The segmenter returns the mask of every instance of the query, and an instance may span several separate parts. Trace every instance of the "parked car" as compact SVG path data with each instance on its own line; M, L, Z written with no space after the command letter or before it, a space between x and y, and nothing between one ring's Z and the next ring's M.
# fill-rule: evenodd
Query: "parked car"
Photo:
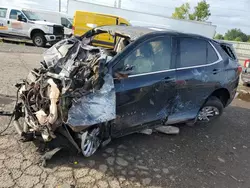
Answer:
M36 13L26 9L0 6L0 36L10 37L22 39L31 39L36 46L40 47L44 47L48 43L53 44L61 40L64 36L64 31L63 26L54 23L43 21Z
M178 123L210 122L223 114L223 109L229 105L235 96L241 71L241 67L234 52L232 45L218 42L214 40L197 35L181 33L170 31L162 31L146 28L127 26L104 26L89 31L79 38L66 39L53 46L45 55L40 69L33 70L25 83L19 85L22 102L16 109L14 123L18 133L28 139L33 136L42 138L47 142L58 138L57 134L61 133L65 136L87 157L91 156L103 141L105 143L111 139L142 131L144 129ZM104 33L111 33L115 38L116 44L114 49L106 49L89 45L95 36ZM23 128L18 122L20 116L25 116L26 123Z
M59 25L65 26L64 27L64 34L65 36L69 36L72 35L72 29L73 17L71 17L68 15L64 13L52 11L43 10L39 9L30 9L30 11L34 12L39 15L39 16L43 21L55 23Z
M245 60L243 69L241 77L242 80L244 85L246 85L246 86L250 84L250 59L246 59L248 60Z

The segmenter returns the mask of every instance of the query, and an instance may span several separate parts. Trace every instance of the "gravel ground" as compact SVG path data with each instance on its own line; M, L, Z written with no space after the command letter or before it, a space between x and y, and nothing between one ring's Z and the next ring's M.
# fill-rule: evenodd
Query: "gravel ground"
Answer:
M183 188L190 187L199 188L203 187L234 188L239 187L246 188L250 187L250 125L250 103L240 99L235 99L231 105L227 108L221 118L215 122L205 125L192 127L184 126L180 126L180 134L175 136L169 136L162 134L155 133L149 136L147 135L136 134L117 139L113 141L106 147L100 149L92 158L84 159L82 156L66 150L58 153L49 162L46 168L40 166L39 161L39 156L37 149L33 143L24 143L19 141L19 138L11 126L0 138L0 187L23 187L27 188L32 187L40 188L45 187L98 187L102 188L109 187L115 188L124 187L155 187ZM0 43L0 69L1 75L0 86L0 110L11 110L14 103L15 95L15 89L13 85L20 79L26 76L29 69L38 66L42 57L41 54L45 49L28 46ZM8 122L8 117L0 117L0 131L4 128ZM244 90L249 90L249 88L244 88Z

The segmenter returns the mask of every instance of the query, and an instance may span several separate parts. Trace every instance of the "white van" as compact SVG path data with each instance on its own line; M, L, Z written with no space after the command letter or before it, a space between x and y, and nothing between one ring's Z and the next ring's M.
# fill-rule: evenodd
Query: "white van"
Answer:
M72 18L66 14L58 12L49 11L37 9L30 10L36 13L45 21L56 23L60 25L64 26L64 33L67 37L68 36L72 34L72 26L73 18Z
M18 38L25 38L32 39L34 44L37 46L41 47L45 46L47 42L51 44L53 44L60 40L64 37L64 27L60 25L54 23L48 22L41 20L37 14L36 13L26 9L10 7L4 7L0 5L0 36L4 36Z

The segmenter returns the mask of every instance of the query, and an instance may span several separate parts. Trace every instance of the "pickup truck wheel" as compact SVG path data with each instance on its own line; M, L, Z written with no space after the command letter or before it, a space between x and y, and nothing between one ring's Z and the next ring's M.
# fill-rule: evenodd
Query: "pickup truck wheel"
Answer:
M203 106L200 110L197 117L197 121L198 123L201 122L201 123L205 122L210 122L215 119L219 117L223 112L223 110L224 108L222 103L221 100L216 97L210 97L206 103Z
M35 33L32 38L34 45L36 45L38 47L45 47L46 43L47 42L45 36L44 38L44 34L40 33Z

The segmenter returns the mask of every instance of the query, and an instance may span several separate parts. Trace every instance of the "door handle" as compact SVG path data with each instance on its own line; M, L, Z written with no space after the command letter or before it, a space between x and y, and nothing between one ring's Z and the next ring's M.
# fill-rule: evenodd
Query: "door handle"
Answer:
M175 78L170 77L166 77L162 80L166 83L167 83L175 81Z
M10 24L10 21L8 19L7 24Z
M222 70L220 69L213 69L212 73L213 71L213 74L216 74Z

